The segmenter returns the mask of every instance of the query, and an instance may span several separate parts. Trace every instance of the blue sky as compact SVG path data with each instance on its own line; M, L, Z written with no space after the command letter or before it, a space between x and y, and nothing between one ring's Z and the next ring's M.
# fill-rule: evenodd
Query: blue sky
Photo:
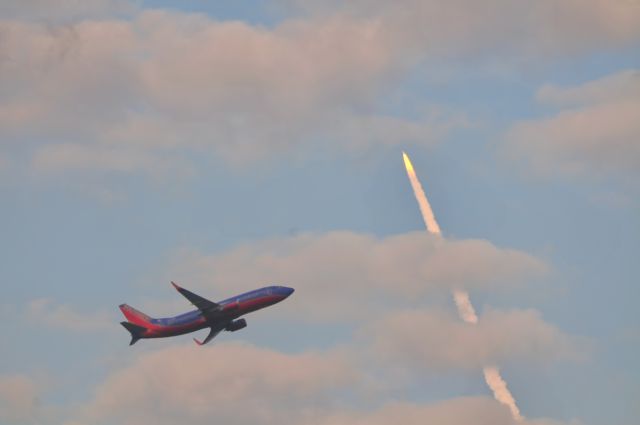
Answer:
M638 199L640 88L640 10L635 3L588 1L578 10L571 1L516 4L495 0L479 9L469 1L352 2L199 2L92 0L84 5L18 2L0 6L5 41L0 50L0 193L3 199L0 220L4 296L0 304L4 342L0 355L0 423L81 424L208 423L213 416L231 424L376 424L399 418L408 423L513 423L505 407L495 401L482 379L482 365L498 364L528 424L634 424L638 415L640 326L636 313L640 228ZM168 284L171 279L213 300L274 283L297 288L285 303L249 316L246 330L222 334L208 347L195 347L189 336L140 342L131 348L116 305L126 301L153 316L178 314L190 307ZM426 233L402 163L401 151L409 152L446 239L442 245ZM481 319L471 328L458 320L449 290L467 288Z

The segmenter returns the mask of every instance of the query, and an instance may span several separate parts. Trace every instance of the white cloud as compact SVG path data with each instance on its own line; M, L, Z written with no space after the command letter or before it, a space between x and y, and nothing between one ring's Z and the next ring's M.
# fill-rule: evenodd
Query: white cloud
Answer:
M392 421L413 424L436 423L446 425L465 425L469 423L493 425L515 425L507 409L495 401L486 397L464 397L422 404L368 399L367 407L354 407L348 399L360 399L367 386L355 364L336 352L285 354L247 345L233 344L217 344L204 349L196 347L175 347L141 355L131 365L113 373L96 389L95 396L75 419L80 423L125 425L132 424L148 424L161 425L187 421L192 424L210 423L212 417L226 424L341 425L387 424ZM541 419L524 421L524 425L560 425L562 422Z
M488 310L481 316L477 325L471 325L461 322L454 314L435 310L409 310L391 313L372 323L367 327L362 336L373 341L373 353L387 364L393 365L397 368L415 372L425 370L450 369L471 369L478 370L489 364L525 363L530 367L534 365L544 366L562 360L581 360L587 358L589 345L586 340L567 335L553 325L546 322L541 318L539 313L533 310L516 310L508 311Z
M395 43L410 46L417 56L426 52L434 56L447 58L465 56L504 57L506 52L512 57L534 57L542 59L561 54L567 55L616 46L622 46L637 43L640 36L640 7L636 1L620 0L605 1L597 0L544 0L533 2L514 2L507 0L491 0L480 3L470 0L453 0L445 3L435 0L410 0L399 3L379 0L358 0L347 2L304 0L284 0L285 3L294 5L312 15L320 14L331 15L337 9L350 16L379 18L393 36Z
M0 375L0 420L4 423L20 424L23 423L33 423L37 415L38 409L38 397L41 390L32 379L22 375Z
M604 103L626 101L637 101L640 97L640 70L626 70L613 74L609 75L597 80L588 82L575 87L560 87L552 85L545 85L539 89L536 95L537 100L543 103L559 106L582 106L595 105Z
M116 323L110 315L103 311L88 313L79 313L66 305L55 304L51 299L41 298L30 301L27 306L25 314L28 320L39 325L78 332L104 331L116 328Z
M210 423L212 418L226 424L294 424L305 423L304 418L318 416L336 402L336 394L360 385L362 376L340 352L308 352L297 354L287 354L243 344L217 344L203 348L190 345L165 349L141 355L129 366L112 374L97 388L95 397L80 416L89 423L132 424L173 424L177 421L195 424Z
M418 61L456 58L507 61L520 55L539 57L637 42L640 31L640 13L631 1L606 2L545 1L525 4L494 0L481 5L465 0L451 2L415 1L403 5L374 1L355 2L303 18L289 18L272 27L217 21L200 14L141 10L127 20L110 18L90 10L108 11L122 3L103 0L80 4L76 14L65 1L58 12L72 16L70 25L40 24L26 18L37 11L51 9L49 2L9 3L7 20L0 22L2 34L0 78L3 89L0 98L0 134L14 149L34 153L34 171L48 174L77 169L87 172L141 173L153 175L184 168L185 156L206 155L239 165L284 155L368 150L400 143L429 145L444 138L450 129L467 124L465 119L436 110L416 119L380 114L376 108L379 97ZM59 161L62 150L68 159L68 149L75 150L74 160ZM179 164L166 165L175 156Z
M536 174L542 176L562 175L576 177L596 177L612 175L635 175L640 169L640 75L639 71L625 71L577 87L565 88L546 86L540 89L538 97L541 101L569 107L561 110L554 117L518 122L507 133L503 152L507 159L524 163Z
M331 415L326 419L318 422L322 425L380 425L392 423L401 423L407 425L422 425L426 423L432 423L442 425L464 425L472 423L479 425L513 425L514 423L506 409L493 400L482 397L467 397L447 400L431 404L424 405L398 402L389 403L381 408L370 412L337 412Z
M89 143L125 116L136 91L135 71L130 57L133 34L129 24L123 21L90 21L64 26L55 26L17 21L0 21L0 30L4 36L0 49L3 65L0 70L3 91L0 97L0 132L9 146L52 144L60 141Z
M81 1L73 0L5 0L0 5L0 16L5 19L18 19L32 21L41 21L49 23L56 22L67 22L80 19L105 17L114 15L122 15L134 12L136 0L85 0Z
M147 10L131 21L118 20L84 21L62 27L16 21L0 22L4 41L0 48L0 56L6 58L0 73L6 89L0 97L0 120L2 136L16 149L35 151L34 170L48 173L73 169L107 169L122 173L152 173L173 168L153 166L162 158L183 158L187 153L213 155L238 164L329 145L331 150L368 149L373 146L400 143L432 143L443 136L451 126L465 125L464 120L439 114L415 121L363 112L380 86L396 68L396 53L375 20L350 20L338 16L321 20L288 20L272 29L235 22L216 22L202 15Z
M408 424L431 423L458 425L472 423L498 425L514 425L508 410L497 402L486 397L466 397L421 404L390 401L387 392L372 392L361 360L345 351L307 352L288 354L244 344L217 343L203 349L192 345L172 347L141 354L127 366L112 372L95 390L93 396L82 409L76 411L70 423L160 425L186 421L192 424L210 423L212 417L226 424L356 425L365 424L385 424L392 420ZM542 419L523 423L541 425L561 423Z
M223 294L251 289L256 286L274 283L296 287L295 303L285 303L279 310L297 314L303 312L305 317L312 319L334 320L376 313L398 300L414 299L430 293L447 293L453 287L487 290L502 290L516 287L531 279L540 278L549 268L543 261L520 251L498 248L486 241L480 240L451 241L433 237L425 232L415 232L379 239L370 235L343 231L324 234L304 234L293 237L244 244L223 253L208 256L186 250L179 255L169 273L186 286L199 289L216 288ZM362 306L352 300L366 298L377 305Z

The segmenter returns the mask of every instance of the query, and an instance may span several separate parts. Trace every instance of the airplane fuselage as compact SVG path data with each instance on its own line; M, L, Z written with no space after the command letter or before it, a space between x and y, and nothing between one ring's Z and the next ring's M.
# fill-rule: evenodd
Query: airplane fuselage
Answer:
M270 286L247 292L218 302L223 307L223 311L228 311L222 318L230 320L234 320L244 315L280 302L290 295L292 291L290 288L278 286ZM210 325L200 310L197 309L180 315L172 317L152 319L150 322L151 326L147 325L149 332L145 334L145 338L151 338L166 337L180 335L192 332L209 327Z
M239 317L282 301L295 291L291 288L280 286L269 286L254 290L217 302L219 310L217 310L214 317L208 316L199 309L187 312L174 317L158 318L151 318L125 304L119 306L129 322L146 329L139 334L138 338L160 338L180 335L206 328L220 327L222 329Z

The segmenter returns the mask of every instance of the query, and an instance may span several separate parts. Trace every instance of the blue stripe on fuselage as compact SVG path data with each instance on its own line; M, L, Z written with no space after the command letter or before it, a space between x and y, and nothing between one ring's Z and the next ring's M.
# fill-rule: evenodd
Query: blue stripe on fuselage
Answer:
M282 286L269 286L244 293L218 302L218 304L223 306L227 304L238 302L244 302L263 297L273 295L287 296L291 293L292 289ZM151 319L151 323L164 326L183 326L196 321L202 316L200 310L194 310L181 314L177 316L164 318Z
M180 326L188 324L194 322L200 318L201 314L200 310L195 310L185 313L181 314L177 316L164 318L152 319L151 322L158 325L169 326Z

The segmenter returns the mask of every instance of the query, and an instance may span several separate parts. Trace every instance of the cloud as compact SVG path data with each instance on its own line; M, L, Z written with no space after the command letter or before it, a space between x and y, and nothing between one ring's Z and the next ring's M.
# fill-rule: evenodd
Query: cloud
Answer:
M32 379L22 375L0 375L0 420L4 423L33 423L37 414L39 401L38 400L40 389Z
M640 70L625 70L614 74L609 75L597 80L585 83L579 86L573 87L560 87L552 85L545 85L538 90L536 97L539 102L559 106L585 106L611 102L628 101L637 101L640 97Z
M96 18L109 16L130 14L135 10L134 1L124 0L87 0L80 2L73 0L8 0L0 3L0 15L5 19L17 19L33 21L41 21L49 23L54 22L67 22L87 18Z
M541 260L523 252L499 248L484 240L443 240L423 232L415 232L383 238L345 231L324 234L303 234L293 237L243 244L223 253L207 255L187 250L180 252L169 271L170 275L188 287L202 289L217 288L221 295L251 289L257 285L280 284L296 287L296 302L279 309L293 313L304 312L304 316L311 319L334 320L371 313L388 307L395 300L405 300L435 293L447 293L453 287L464 287L481 290L507 290L544 275L549 267ZM380 304L375 307L354 305L353 300L364 297Z
M553 325L545 322L535 310L512 310L508 311L488 310L481 316L477 325L471 326L458 320L453 314L435 310L409 310L394 312L370 324L362 333L362 337L373 342L373 354L388 364L392 364L399 368L413 371L445 369L479 369L488 364L507 364L512 362L543 366L559 361L579 361L587 357L589 345L586 340L567 335Z
M362 1L299 17L290 17L270 27L234 21L219 22L204 15L158 10L131 11L128 19L117 19L120 1L95 0L73 11L65 1L57 12L70 15L70 24L42 24L27 18L49 4L45 2L10 3L9 14L0 24L2 36L0 77L4 88L0 97L0 134L12 150L32 158L32 172L48 175L79 169L82 173L137 173L153 177L185 168L190 156L220 159L239 166L289 155L296 157L316 152L340 153L384 148L401 143L427 146L445 138L451 129L469 125L466 119L433 106L412 119L379 111L379 101L416 63L454 59L507 62L520 55L538 58L637 42L640 35L640 14L632 2L546 1L523 4L496 0L481 5L465 0L451 2L415 1L401 6L390 2Z
M507 53L516 58L531 57L542 59L560 55L569 55L616 46L623 46L637 43L640 36L640 8L636 2L624 0L602 1L549 0L521 3L514 3L508 0L490 0L479 4L471 0L456 0L443 3L436 0L411 0L400 3L387 2L380 0L356 0L348 3L311 0L284 0L289 4L310 15L335 13L336 9L349 16L364 17L378 17L393 36L396 44L403 44L410 47L416 55L442 57L446 58L467 56L503 57Z
M369 407L356 407L346 400L360 397L366 389L362 374L340 354L335 352L286 354L242 344L217 344L204 349L182 346L140 355L131 365L113 373L96 389L95 396L77 418L78 423L111 424L173 424L178 420L196 424L210 423L212 416L227 424L341 425L386 424L393 420L408 424L436 423L446 425L464 425L470 423L498 425L514 425L507 408L487 397L463 397L422 404L368 399ZM560 425L561 422L541 420L525 421L526 425Z
M28 320L39 325L44 326L77 332L86 332L110 330L115 328L114 320L109 314L103 311L85 314L76 312L70 307L66 305L55 305L51 299L41 298L30 301L27 306L25 314Z
M329 146L331 151L348 151L404 143L430 144L442 138L450 129L467 124L465 119L435 110L416 120L377 114L371 107L376 93L397 70L396 51L375 19L352 20L337 16L319 20L287 20L271 29L238 22L217 22L202 15L163 11L143 11L130 20L85 20L70 24L54 26L22 21L0 21L3 38L0 55L3 59L0 75L6 88L0 97L0 132L12 150L23 150L33 157L32 166L35 172L49 174L73 170L152 174L185 167L166 163L195 155L213 156L238 165Z
M408 425L421 425L425 423L433 423L441 425L465 425L469 424L484 425L560 425L569 423L544 418L531 420L527 419L523 421L514 421L506 408L495 401L485 397L459 397L428 404L415 404L403 402L391 402L378 409L367 412L341 412L335 413L325 420L317 422L321 425L379 425L397 422ZM569 424L579 425L578 422L573 421Z
M363 362L344 351L307 352L288 354L245 344L218 343L205 348L190 346L176 346L138 355L129 365L114 371L95 389L93 398L77 411L70 423L163 425L186 421L194 425L210 423L212 417L226 424L356 425L363 424L387 424L391 419L409 424L430 422L447 425L463 425L471 422L481 424L514 424L506 407L487 397L465 397L420 404L390 401L385 392L371 393L367 375L362 369ZM527 424L561 424L543 419L523 422Z
M203 349L192 345L168 348L140 355L131 365L113 373L96 390L95 397L88 405L83 417L88 423L133 424L174 424L177 420L194 424L211 423L211 417L226 424L271 423L302 424L306 417L318 415L334 403L337 395L350 388L357 387L363 378L340 352L306 352L298 354L286 354L245 344L217 344Z
M339 412L320 422L321 425L379 425L397 422L408 425L415 425L427 423L436 423L440 425L462 425L471 423L491 425L514 424L508 411L493 400L483 397L466 397L447 400L436 403L423 405L397 402L391 403L371 412Z
M597 177L635 175L640 169L640 122L637 118L640 114L640 70L620 72L576 87L564 88L545 86L539 90L537 97L542 102L564 107L552 117L518 122L507 132L502 152L506 159L523 163L537 176Z

